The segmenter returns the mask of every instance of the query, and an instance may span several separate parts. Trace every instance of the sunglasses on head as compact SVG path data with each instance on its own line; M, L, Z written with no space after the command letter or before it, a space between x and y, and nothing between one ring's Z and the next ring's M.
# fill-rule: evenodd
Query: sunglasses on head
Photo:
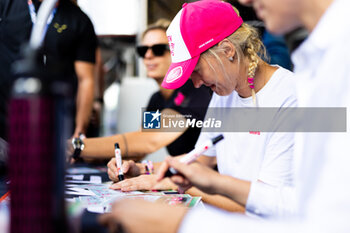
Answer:
M155 44L151 46L147 46L141 45L143 46L137 46L136 49L137 52L140 57L144 58L146 53L147 53L148 49L151 49L153 54L156 56L163 56L166 51L169 51L169 47L168 44Z

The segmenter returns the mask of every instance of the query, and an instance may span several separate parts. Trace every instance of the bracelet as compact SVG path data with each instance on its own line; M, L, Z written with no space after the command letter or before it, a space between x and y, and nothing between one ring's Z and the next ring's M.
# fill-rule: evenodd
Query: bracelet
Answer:
M145 174L151 175L155 173L154 172L153 162L149 160L148 161L144 160L143 162L142 160L142 164L146 165L145 166L145 172L146 170Z
M148 160L147 165L149 172L149 174L154 174L154 170L153 163L152 161Z
M86 139L86 135L83 133L79 133L79 138L82 140Z
M128 156L128 146L126 138L124 134L121 134L122 137L125 145L125 149L124 156L126 159Z
M145 160L141 162L143 163L141 164L143 164L145 169L145 173L143 174L149 174L149 170L147 165L147 161Z

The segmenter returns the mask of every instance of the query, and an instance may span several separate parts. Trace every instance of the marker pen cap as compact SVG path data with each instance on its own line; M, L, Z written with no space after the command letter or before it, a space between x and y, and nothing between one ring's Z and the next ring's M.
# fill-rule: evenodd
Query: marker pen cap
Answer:
M118 177L119 181L123 181L124 179L124 175L123 174L119 174Z
M214 146L217 142L218 142L222 140L224 138L222 134L221 134L216 137L212 139L212 142Z

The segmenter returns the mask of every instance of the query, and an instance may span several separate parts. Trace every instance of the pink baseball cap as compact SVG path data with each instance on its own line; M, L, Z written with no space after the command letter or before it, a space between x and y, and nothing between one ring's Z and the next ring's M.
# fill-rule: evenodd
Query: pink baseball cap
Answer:
M217 0L203 0L191 3L185 3L172 21L166 33L168 38L172 62L164 79L162 85L164 88L171 89L175 89L180 87L187 81L194 69L199 59L201 53L214 46L239 28L243 22L242 18L236 14L231 4Z

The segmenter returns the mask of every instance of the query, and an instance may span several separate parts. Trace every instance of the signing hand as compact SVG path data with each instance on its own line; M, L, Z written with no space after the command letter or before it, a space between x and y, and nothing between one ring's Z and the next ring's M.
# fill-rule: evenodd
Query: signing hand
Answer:
M128 178L137 176L141 175L143 167L142 164L136 163L134 161L130 160L128 161L123 161L122 165L122 169L125 177ZM113 158L108 162L107 167L108 165L108 175L111 181L117 182L119 181L118 177L118 173L116 165L116 161L115 158Z
M168 179L164 179L159 182L157 182L156 177L156 175L142 175L140 176L124 180L120 182L112 184L109 188L114 189L124 191L149 190L162 190L177 189L177 186Z
M220 174L208 167L197 162L189 164L182 163L176 158L167 157L166 159L159 169L157 176L157 180L159 181L163 179L165 174L169 167L172 167L177 170L180 174L175 175L170 178L172 182L179 186L179 189L186 190L193 186L194 186L207 193L211 194L215 194L216 192L214 187L216 182L221 178Z

